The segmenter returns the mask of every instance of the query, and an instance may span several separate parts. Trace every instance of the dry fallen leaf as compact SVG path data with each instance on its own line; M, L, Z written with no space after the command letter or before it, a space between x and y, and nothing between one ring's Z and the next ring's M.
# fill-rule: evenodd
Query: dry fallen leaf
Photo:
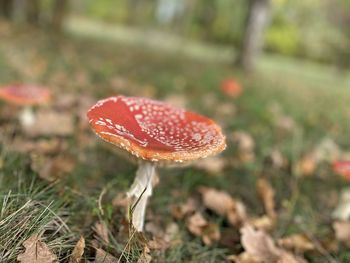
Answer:
M69 260L69 263L80 263L82 258L83 253L84 255L85 243L85 239L82 237L81 237L76 244L73 250Z
M180 220L184 218L186 216L196 211L198 205L195 199L191 198L188 198L186 202L186 203L172 205L171 208L171 213L174 218L178 220Z
M170 243L161 238L154 237L152 240L148 241L147 246L148 244L149 249L154 250L160 251L161 250L165 250L169 248L170 247Z
M163 237L164 240L168 242L174 241L179 232L179 226L175 222L171 222L166 226L165 233Z
M335 221L333 224L333 228L335 232L336 239L340 242L344 243L346 246L350 248L350 221Z
M279 150L275 149L273 149L270 154L269 156L269 160L270 160L273 167L279 169L286 167L288 165L288 161L282 154Z
M64 156L60 156L53 158L42 156L37 155L33 154L35 155L31 155L31 167L41 178L51 182L61 178L66 174L70 173L74 170L76 163L72 158Z
M245 132L241 131L237 131L232 134L233 141L237 143L238 145L239 150L243 152L248 152L253 151L255 147L255 143L252 137L252 136Z
M186 96L177 94L170 94L165 98L165 102L166 102L173 105L181 108L185 108L187 106L188 100Z
M235 202L231 196L227 193L226 192L217 190L213 188L204 187L200 187L199 191L202 195L204 206L222 216L226 216L229 211L235 208Z
M73 134L74 130L74 119L72 114L70 113L57 112L55 111L44 109L46 110L41 110L35 113L35 120L33 125L28 126L24 127L25 134L31 137L46 136L68 136Z
M109 243L108 230L108 229L105 223L103 222L96 222L92 229L95 233L97 235L94 235L95 238L101 240L105 243L107 244Z
M202 195L204 206L218 214L227 217L228 221L233 225L239 225L246 220L247 216L245 206L240 201L233 199L227 192L217 190L213 188L203 187L199 187L199 191Z
M208 223L206 219L203 217L201 213L197 212L195 214L188 218L187 224L186 224L188 229L193 235L201 237L203 241L206 245L210 245L214 242L219 241L220 237L220 233L219 228L216 224L212 223Z
M201 213L197 212L190 217L189 218L187 222L187 226L190 232L195 235L197 236L201 236L202 235L202 231L203 229L208 223Z
M215 107L215 119L220 120L222 121L220 122L228 122L226 121L229 117L230 118L234 117L237 111L237 109L235 105L231 102L226 102L228 103L223 102L221 103Z
M253 226L257 229L263 230L268 232L268 231L272 230L275 225L275 219L271 219L268 215L264 215L260 217L254 217L248 218L248 220L246 222Z
M317 166L317 161L316 157L312 154L307 154L300 160L296 163L295 170L297 175L306 176L311 176L315 173Z
M289 236L288 236L278 240L278 245L286 249L293 251L300 254L305 252L315 250L315 245L311 242L309 238L302 234L294 234Z
M263 178L261 178L257 180L257 184L256 185L257 191L261 199L264 206L265 211L267 214L271 219L275 219L277 215L275 209L275 201L274 199L275 195L275 191L267 180Z
M17 138L11 143L10 147L15 151L23 153L33 152L39 154L48 155L52 155L60 153L67 149L67 143L57 138L47 139L42 139L34 141L35 140L27 140L19 138Z
M255 158L255 152L254 154L255 147L255 143L252 137L252 136L245 132L241 131L237 131L232 134L232 138L234 143L236 143L238 147L239 159L243 162L250 162L254 160Z
M287 251L277 247L273 239L268 234L261 230L256 230L250 225L246 225L240 229L241 233L242 233L241 240L242 245L245 250L245 252L251 255L260 259L264 263L305 263L306 261L302 258L294 255Z
M262 230L255 230L250 224L245 226L240 229L242 235L241 240L242 245L247 253L260 259L265 263L270 263L277 262L280 257L281 252L279 248L275 244L272 238Z
M22 243L26 250L22 253L18 255L17 260L22 263L47 263L58 262L58 258L50 251L48 247L44 242L40 241L39 237L36 235L34 235Z
M220 176L226 166L226 162L227 163L225 158L218 156L214 156L216 157L211 157L204 159L198 160L195 165L196 168L201 169L207 172L212 175L219 176Z
M117 258L116 258L107 252L102 249L98 248L96 248L96 252L95 259L94 263L114 263L118 262Z
M252 255L245 252L242 253L238 255L231 255L227 257L228 260L232 262L239 263L262 263L264 262L257 257Z

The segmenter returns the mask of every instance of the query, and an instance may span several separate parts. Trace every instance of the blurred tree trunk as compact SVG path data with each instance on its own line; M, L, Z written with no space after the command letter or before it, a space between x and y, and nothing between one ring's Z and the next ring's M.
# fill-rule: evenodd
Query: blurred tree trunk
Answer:
M14 1L10 0L0 0L0 15L6 17L6 18L10 18L11 17L12 9L12 2Z
M26 3L26 14L27 22L30 24L37 25L39 21L39 15L40 11L39 0L27 0Z
M52 24L53 30L57 32L61 32L65 15L66 15L68 7L68 0L55 0L53 5Z
M128 3L127 7L128 11L127 10L128 14L127 21L129 24L136 24L139 20L140 11L141 11L140 5L142 5L142 0L128 0L127 3Z
M255 67L255 63L256 59L259 55L263 46L264 31L268 24L270 19L271 13L271 0L250 0L249 6L249 10L247 20L246 27L243 39L243 43L241 51L238 62L243 69L247 71L252 71Z

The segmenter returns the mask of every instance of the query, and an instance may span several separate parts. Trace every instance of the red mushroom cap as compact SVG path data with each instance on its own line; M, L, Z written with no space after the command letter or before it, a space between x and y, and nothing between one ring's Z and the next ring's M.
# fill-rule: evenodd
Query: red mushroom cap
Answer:
M32 105L43 104L47 103L50 99L50 93L48 89L39 86L33 85L18 84L16 85L10 85L0 88L0 98L11 103L22 106L25 105Z
M151 161L169 161L180 162L193 160L206 157L220 152L226 148L225 138L220 128L215 122L210 119L195 113L178 108L166 103L145 98L135 97L116 96L105 99L98 102L87 112L87 116L92 129L103 139L126 150L137 157Z
M237 81L233 79L225 79L221 84L221 89L224 94L233 98L235 98L239 97L242 93L242 88L238 81Z
M345 177L346 179L350 180L350 161L337 161L333 162L333 171L338 174Z

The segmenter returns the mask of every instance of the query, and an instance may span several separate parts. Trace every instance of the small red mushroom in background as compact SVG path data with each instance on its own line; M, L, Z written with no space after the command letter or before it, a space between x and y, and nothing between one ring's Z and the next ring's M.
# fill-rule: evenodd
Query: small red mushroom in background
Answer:
M221 91L226 95L233 98L237 98L241 95L243 91L242 87L238 81L232 78L228 78L230 79L225 79L221 84Z
M8 103L19 106L23 107L23 109L19 115L19 120L22 126L26 127L30 126L34 123L35 117L32 108L34 106L47 104L50 100L51 96L49 90L41 86L36 85L18 84L10 85L4 86L0 88L0 98Z
M342 176L348 180L350 180L350 161L345 161L341 160L343 161L334 161L332 165L333 167L333 171L338 174Z
M160 101L137 97L116 96L99 101L86 113L90 124L95 133L104 140L111 143L130 154L138 160L139 165L134 182L127 193L128 197L133 199L133 205L132 222L137 231L142 231L143 229L146 207L148 199L152 194L153 182L155 174L155 167L160 164L166 165L187 162L202 158L219 153L224 150L226 146L225 139L220 127L212 120L196 113L185 110Z

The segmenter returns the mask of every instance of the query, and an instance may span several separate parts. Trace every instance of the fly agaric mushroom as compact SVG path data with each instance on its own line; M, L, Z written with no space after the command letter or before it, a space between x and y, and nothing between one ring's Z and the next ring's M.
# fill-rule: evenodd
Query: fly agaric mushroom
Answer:
M348 180L350 180L350 161L337 161L333 162L333 171L338 174L342 176Z
M7 102L15 105L24 107L19 116L20 123L24 126L31 126L34 122L34 115L32 109L32 107L36 105L40 105L48 103L50 99L50 93L48 89L39 86L33 85L18 84L16 85L10 85L0 88L0 99L1 99Z
M116 96L105 99L98 102L86 113L90 124L95 133L104 140L113 144L124 150L138 159L139 165L134 182L127 194L128 197L134 199L134 210L132 218L132 222L137 231L142 231L144 223L145 212L148 198L152 195L152 183L155 172L155 165L160 164L183 163L216 154L224 150L226 146L225 139L220 127L216 123L210 119L195 113L178 108L166 103L145 98L135 97Z
M234 79L230 78L223 81L222 81L221 85L221 89L224 94L230 97L235 98L239 97L242 93L242 87L239 83L239 82Z

